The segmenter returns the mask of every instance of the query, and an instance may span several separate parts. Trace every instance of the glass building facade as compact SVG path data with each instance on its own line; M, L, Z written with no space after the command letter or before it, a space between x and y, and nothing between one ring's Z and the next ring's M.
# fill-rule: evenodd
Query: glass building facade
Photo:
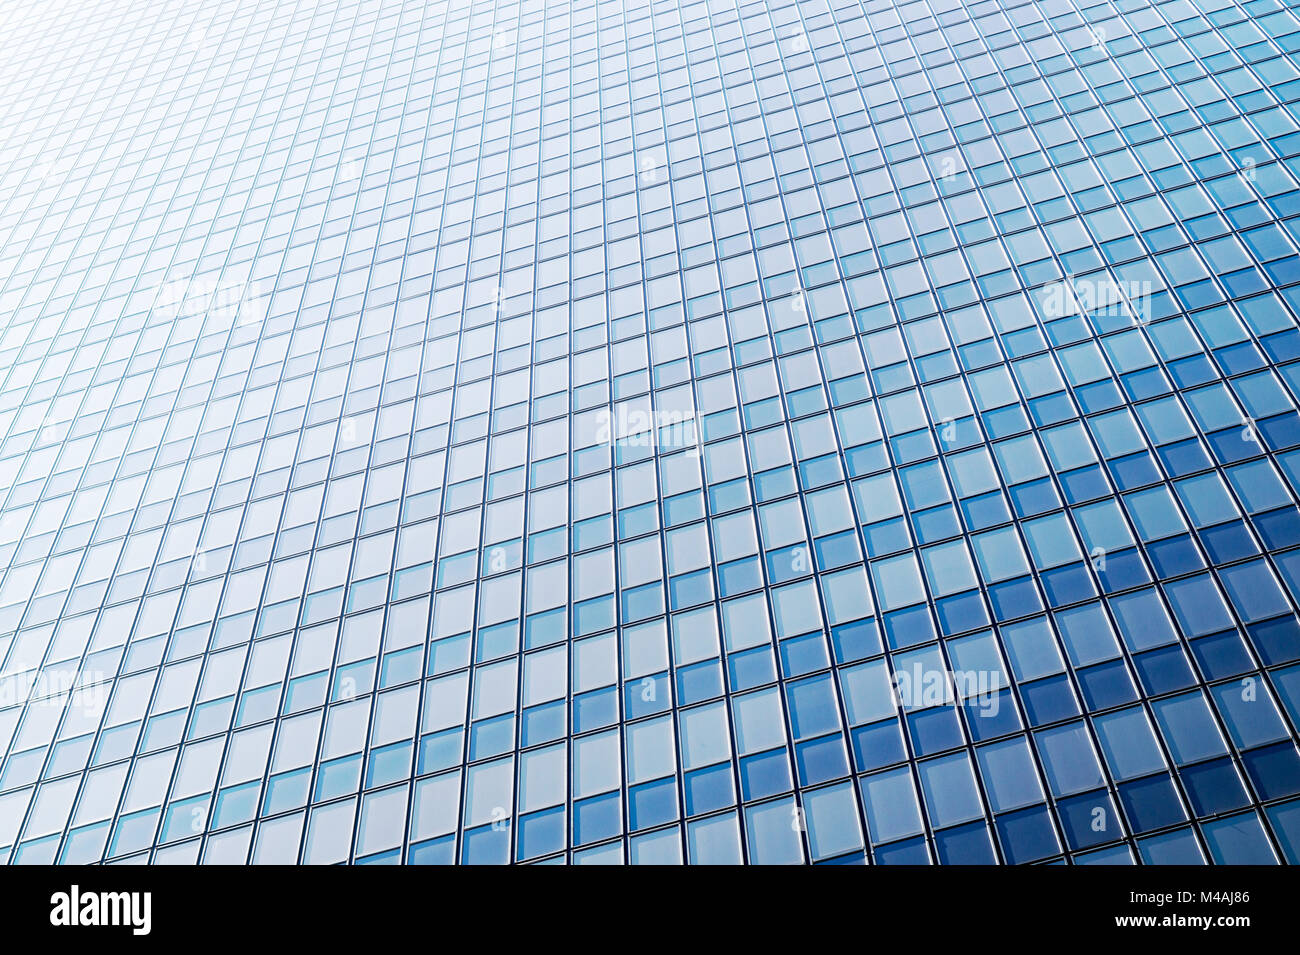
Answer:
M4 4L0 22L0 857L9 862L300 863L1280 863L1300 860L1300 254L1300 19L1283 0L702 0L698 2L169 0L147 4Z

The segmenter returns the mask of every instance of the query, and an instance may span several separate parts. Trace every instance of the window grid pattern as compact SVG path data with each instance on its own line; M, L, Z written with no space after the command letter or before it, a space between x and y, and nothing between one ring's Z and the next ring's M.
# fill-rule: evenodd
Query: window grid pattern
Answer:
M126 12L73 2L3 9L0 102L0 856L9 862L398 863L1273 863L1300 861L1300 419L1300 68L1296 6L1275 0L592 2L168 2Z

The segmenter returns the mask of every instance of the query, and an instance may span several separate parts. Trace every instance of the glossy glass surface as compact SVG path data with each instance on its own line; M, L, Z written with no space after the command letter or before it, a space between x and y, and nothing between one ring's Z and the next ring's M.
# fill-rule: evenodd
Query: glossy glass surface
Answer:
M1 5L0 13L0 857L10 862L397 863L1269 863L1300 860L1300 418L1300 19L1280 0L585 2L172 2Z

